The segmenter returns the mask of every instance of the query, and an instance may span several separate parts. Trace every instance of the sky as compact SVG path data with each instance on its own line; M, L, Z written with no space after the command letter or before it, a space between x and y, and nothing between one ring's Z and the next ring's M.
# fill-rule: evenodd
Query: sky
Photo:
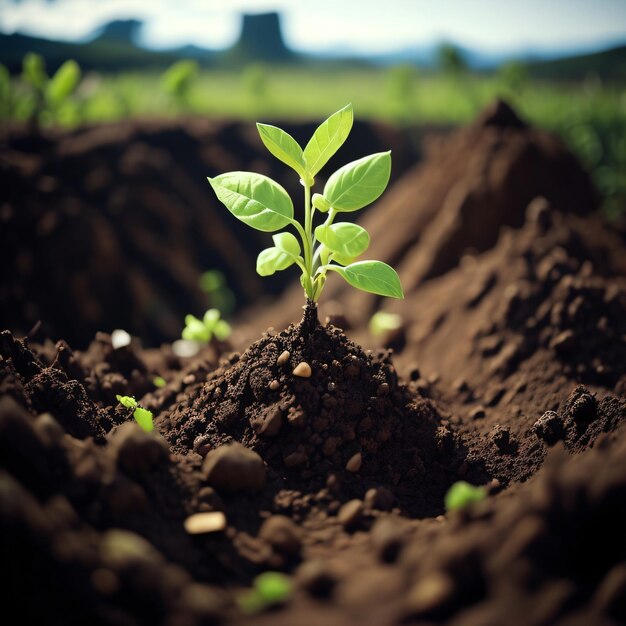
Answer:
M0 0L0 32L21 32L55 39L84 40L99 26L112 19L137 18L146 21L141 43L150 47L170 47L190 43L209 48L226 48L238 38L241 12L255 13L276 10L283 14L283 30L288 46L300 51L313 52L338 48L360 53L384 53L411 46L446 41L491 52L510 51L591 50L626 41L626 0L304 0L53 0Z

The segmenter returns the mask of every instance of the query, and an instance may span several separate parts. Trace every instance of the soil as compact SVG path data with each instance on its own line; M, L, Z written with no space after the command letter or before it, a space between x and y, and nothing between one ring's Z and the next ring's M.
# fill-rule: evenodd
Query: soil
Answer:
M385 242L403 277L408 298L382 307L402 315L402 327L383 338L372 338L367 331L368 310L381 304L331 285L336 303L306 304L301 321L292 323L302 303L287 295L275 308L255 306L230 342L212 342L192 358L177 357L169 344L148 350L138 341L114 350L109 333L99 332L87 346L51 337L45 324L24 336L15 325L0 334L0 539L7 603L28 624L288 624L607 625L626 624L626 259L624 235L597 215L590 179L556 139L525 125L501 102L469 128L458 131L390 190L405 227L401 234L392 220ZM259 572L285 571L294 585L288 600L251 614L239 602ZM468 509L446 513L443 495L458 479L485 486L486 498ZM144 433L114 396L130 394L155 414L155 432ZM454 209L444 197L446 180L466 183L473 211ZM365 217L373 231L391 205L381 201ZM242 339L265 322L252 341ZM165 387L154 387L156 375L165 378ZM463 216L466 228L453 226Z

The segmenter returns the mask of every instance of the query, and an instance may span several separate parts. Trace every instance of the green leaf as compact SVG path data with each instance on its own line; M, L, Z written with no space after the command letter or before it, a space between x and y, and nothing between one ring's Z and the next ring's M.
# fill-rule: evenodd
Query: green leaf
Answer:
M61 66L50 80L47 86L47 96L49 101L54 105L58 105L67 99L73 92L76 88L80 80L81 72L79 65L73 60L68 60Z
M402 299L404 296L401 284L398 276L395 270L385 263L378 261L361 261L342 267L333 265L327 266L327 269L331 269L337 272L351 285L361 290L379 295Z
M206 311L203 317L203 322L204 326L208 329L212 329L217 323L221 316L220 311L215 308L211 308Z
M133 409L137 408L137 402L134 397L126 396L116 395L116 398L120 404L126 408Z
M391 169L391 160L390 151L370 155L350 163L336 171L329 179L324 189L324 196L335 210L339 212L348 212L360 209L376 200L384 191L389 181Z
M186 315L185 320L185 327L182 332L182 338L188 340L200 342L208 342L210 339L210 333L204 322L192 315Z
M276 247L271 247L260 252L257 258L256 271L261 276L268 276L272 275L277 271L281 271L288 268L295 262L295 258L290 254Z
M304 150L304 158L306 163L307 173L310 177L314 177L337 151L341 146L349 135L353 122L353 113L352 104L349 104L332 115L317 128Z
M137 407L134 412L133 415L139 426L146 432L152 432L154 428L153 421L153 416L152 412L146 409L139 407Z
M224 320L219 320L216 324L213 332L215 336L219 341L223 341L229 337L231 333L231 328L229 324Z
M30 52L23 57L22 76L23 80L38 89L43 90L48 80L46 72L44 59L41 55Z
M302 179L306 178L306 166L302 148L291 135L279 128L271 125L257 123L257 128L262 141L267 148L274 156L297 172Z
M276 247L281 250L295 257L299 256L301 252L301 247L296 237L291 233L286 232L275 234L272 238Z
M289 196L282 186L265 176L250 172L230 172L208 179L218 198L234 216L251 227L264 232L270 232L278 230L288 225L293 218L294 213L293 204Z
M445 496L445 505L448 512L465 508L473 504L484 500L487 495L486 491L484 487L477 487L464 481L458 481L450 487Z
M370 237L366 230L356 224L344 222L340 222L329 226L325 225L318 226L315 231L315 237L329 249L335 253L343 257L354 258L359 256L368 248L370 241Z

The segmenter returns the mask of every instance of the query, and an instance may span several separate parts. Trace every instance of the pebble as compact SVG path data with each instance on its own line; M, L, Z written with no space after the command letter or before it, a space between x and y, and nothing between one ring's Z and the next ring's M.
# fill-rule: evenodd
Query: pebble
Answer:
M225 529L226 525L226 517L222 511L214 511L212 512L205 512L193 514L185 519L184 524L186 532L193 535L219 532Z
M294 452L284 457L284 462L287 467L294 467L306 463L308 457L304 453L300 452Z
M302 361L296 366L293 371L293 375L298 377L305 378L310 378L312 374L312 370L310 365L306 362Z
M362 518L364 506L362 501L358 499L352 499L340 507L338 515L338 520L346 530L352 530L358 525Z
M482 419L486 417L486 412L483 406L478 406L471 410L468 416L469 418L474 420L478 419Z
M114 329L111 334L111 344L114 350L130 345L131 341L131 335L126 331L122 329Z
M454 583L450 576L441 572L434 572L417 582L414 586L408 593L407 602L408 606L412 613L417 614L427 614L441 607L452 597L454 590Z
M274 380L271 381L269 385L269 389L272 391L275 391L279 389L280 385L279 381L274 379Z
M281 353L277 359L276 364L279 366L285 365L289 360L291 355L289 351L286 350Z
M276 406L271 408L264 417L260 426L257 431L259 435L266 437L272 437L277 435L283 423L283 414L280 408Z
M203 475L208 484L214 487L219 491L230 493L247 492L256 492L262 490L266 481L266 469L262 458L255 452L235 442L210 451L205 458L202 468Z
M359 471L361 467L362 463L362 455L360 452L356 452L347 462L345 468L347 471L355 473Z
M134 421L122 424L112 432L110 438L111 446L116 452L118 468L132 475L139 475L151 470L160 464L166 462L169 457L169 451L168 446L164 439L158 435L144 432Z
M365 495L365 503L370 508L385 511L390 511L395 501L395 497L391 491L384 487L378 487L369 489L368 490Z
M289 518L281 515L274 515L264 521L259 530L259 537L263 539L273 547L277 551L286 555L292 556L296 556L300 554L302 544L300 528Z

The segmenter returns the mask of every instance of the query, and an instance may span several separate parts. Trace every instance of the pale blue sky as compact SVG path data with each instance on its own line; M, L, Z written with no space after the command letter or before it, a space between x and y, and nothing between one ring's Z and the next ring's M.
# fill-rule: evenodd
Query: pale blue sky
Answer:
M626 0L375 0L106 0L23 0L19 2L0 0L0 29L4 32L20 31L57 39L83 38L104 22L116 18L137 18L146 20L145 43L157 47L194 43L203 47L218 48L228 46L236 39L239 28L238 13L278 10L283 14L285 37L291 47L304 51L315 51L333 47L343 47L359 52L383 52L445 39L489 51L519 51L601 47L606 43L626 42Z

